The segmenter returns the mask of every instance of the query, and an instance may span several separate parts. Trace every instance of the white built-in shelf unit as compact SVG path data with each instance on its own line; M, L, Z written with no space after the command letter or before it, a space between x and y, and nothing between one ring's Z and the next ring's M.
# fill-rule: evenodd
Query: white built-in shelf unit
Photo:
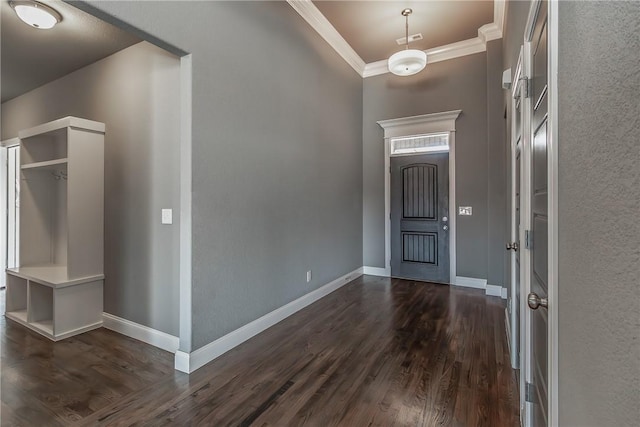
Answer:
M20 228L19 233L20 267L7 269L6 316L53 340L58 340L102 326L103 297L104 151L105 124L70 116L18 132L20 147Z

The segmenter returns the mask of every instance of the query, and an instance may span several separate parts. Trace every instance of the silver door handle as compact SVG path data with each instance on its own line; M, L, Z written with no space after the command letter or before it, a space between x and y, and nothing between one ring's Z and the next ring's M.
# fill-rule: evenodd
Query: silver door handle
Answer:
M530 294L529 292L527 299L528 305L531 309L535 310L539 308L539 307L548 308L548 299L546 298L541 298L535 293L531 292Z
M516 242L512 242L514 243L507 243L506 246L506 250L510 250L517 251L519 247L518 243Z
M446 225L445 225L443 226L443 230L446 230L444 231L448 230L448 226Z

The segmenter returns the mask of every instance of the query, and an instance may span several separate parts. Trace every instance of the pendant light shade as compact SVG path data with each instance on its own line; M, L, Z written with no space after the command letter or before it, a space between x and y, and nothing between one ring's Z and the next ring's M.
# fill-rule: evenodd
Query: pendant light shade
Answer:
M10 1L10 5L22 21L31 26L38 29L52 29L56 24L62 20L61 16L55 9L36 1L27 0L25 1Z
M413 49L409 49L407 50L399 51L391 56L388 61L388 68L391 73L400 76L408 76L413 75L421 71L425 68L427 61L427 56L424 51Z
M392 73L399 76L408 76L416 74L424 69L427 63L427 56L424 51L415 49L409 49L408 22L408 16L412 13L412 9L406 8L400 13L406 18L405 33L406 49L393 54L388 60L388 70Z

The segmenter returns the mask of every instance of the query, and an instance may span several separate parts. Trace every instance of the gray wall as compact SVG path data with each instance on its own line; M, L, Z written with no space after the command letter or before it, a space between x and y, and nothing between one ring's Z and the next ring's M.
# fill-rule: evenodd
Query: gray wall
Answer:
M511 69L512 81L517 64L520 48L523 44L524 36L524 30L526 23L530 6L530 1L507 1L505 14L506 18L503 39L502 37L503 70ZM505 236L506 241L511 241L511 224L510 207L512 203L510 181L511 173L511 120L505 121L505 137L506 163L505 167L507 183L506 190L506 196L507 216L506 218L507 228ZM511 106L511 90L503 90L503 107L507 112L507 117L512 117ZM506 279L510 277L511 266L507 255L505 262ZM509 299L511 297L511 290L509 281L505 279L505 286L507 286Z
M488 42L486 83L487 97L487 148L488 152L487 161L488 181L487 185L488 193L487 207L488 211L488 240L487 244L488 268L487 278L489 284L507 286L507 253L505 249L505 244L508 238L508 207L506 202L507 184L506 166L507 162L507 141L505 127L502 81L502 68L503 64L502 51L502 41L499 39Z
M559 424L565 426L637 426L640 421L640 224L637 217L640 210L640 72L640 2L560 2L559 31L559 296Z
M91 2L105 12L193 55L193 221L192 350L196 349L226 334L362 265L362 79L309 26L287 3L277 2ZM306 270L313 270L313 281L306 284Z
M12 100L2 104L2 139L16 137L19 130L62 117L72 115L106 123L105 152L105 312L178 336L178 284L179 162L179 107L179 59L148 43L140 43ZM174 208L174 226L160 225L161 208Z
M363 145L364 167L363 208L364 266L384 267L384 156L383 131L376 122L382 120L459 109L463 110L456 124L456 196L458 205L473 206L473 217L457 217L457 274L461 276L488 279L491 284L504 285L503 260L504 183L497 182L504 174L504 140L501 128L496 128L495 114L500 115L499 105L488 108L487 82L491 82L491 103L503 95L496 91L494 78L488 77L488 73L501 68L500 46L491 42L489 47L492 51L489 61L487 53L480 53L451 60L429 64L423 72L411 77L399 77L388 74L364 79ZM488 142L488 121L491 114L491 151ZM496 232L496 237L489 240L489 229ZM489 167L493 168L490 183ZM498 157L489 159L490 154Z

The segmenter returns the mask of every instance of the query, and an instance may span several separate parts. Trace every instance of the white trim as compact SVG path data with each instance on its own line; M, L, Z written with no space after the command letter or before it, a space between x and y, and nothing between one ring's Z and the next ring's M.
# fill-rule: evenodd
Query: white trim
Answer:
M548 315L548 417L550 427L557 427L559 423L559 410L558 387L559 375L558 348L559 330L558 287L559 269L558 242L559 230L558 197L559 193L558 182L559 171L558 162L558 107L558 71L559 7L557 1L550 1L549 5L548 24L549 28L548 39L548 118L549 141L547 150L548 160L548 201L549 226L548 233L549 250L548 257L548 298L549 302Z
M192 55L187 55L180 58L180 139L180 203L179 244L180 248L179 263L179 325L180 343L179 348L186 351L191 351L192 325L192 184Z
M450 132L449 145L449 228L450 283L454 281L457 273L456 256L456 192L455 169L455 122L462 110L448 111L393 119L383 120L377 122L384 130L385 213L385 272L387 276L391 276L391 224L390 213L391 209L390 166L390 139L396 137L416 135L440 132Z
M290 5L361 77L365 78L389 73L387 59L369 63L365 63L362 59L329 21L310 0L286 0ZM456 58L486 51L486 42L501 38L504 25L505 13L505 0L494 0L494 19L492 23L486 24L478 29L478 37L425 50L428 63L433 63Z
M529 403L525 401L526 391L526 383L528 379L527 366L528 354L530 354L529 340L527 339L529 327L531 320L531 312L526 302L530 287L531 257L523 249L520 256L520 340L521 344L520 349L521 358L520 371L520 386L521 418L523 427L529 426L528 415L531 411ZM525 242L525 230L531 230L531 178L532 160L531 123L532 112L531 98L522 98L522 113L521 172L521 211L519 237L519 242ZM530 78L532 74L531 53L530 43L525 42L523 53L523 68L522 73L523 77ZM533 0L532 4L537 1Z
M487 284L486 287L485 291L486 295L499 297L502 298L503 291L504 287L497 285L493 285Z
M481 27L478 31L478 38L485 44L490 41L502 38L502 31L495 22L494 23L486 24Z
M178 371L186 373L190 373L189 368L190 358L190 354L186 352L179 350L175 352L174 365L174 369Z
M506 18L506 13L505 15L506 7L506 0L494 0L494 20L493 22L499 29L501 33L504 30L504 26Z
M317 8L310 0L286 0L314 30L358 73L362 78L365 68L365 63L328 20Z
M364 266L363 269L363 274L384 277L390 277L386 269L384 268L376 267Z
M399 118L383 120L377 122L384 130L384 137L389 138L402 137L441 132L455 132L455 121L463 110L451 110L453 111L440 112Z
M474 278L471 277L457 276L452 283L454 286L485 290L484 291L487 296L494 296L499 297L502 299L507 299L507 289L499 285L494 285L488 284L486 279Z
M177 351L179 344L179 338L175 336L162 332L111 314L104 312L102 315L103 320L102 327L112 330L121 334L173 353Z
M485 279L457 276L454 281L452 285L463 287L473 288L486 290L487 284L487 280Z
M509 349L509 353L513 352L510 340L511 332L510 317L508 308L509 307L505 308L505 329L507 341L508 349Z
M181 372L191 373L225 353L265 330L343 286L362 275L363 267L360 267L305 295L255 320L204 346L190 353L177 351L175 361L175 368Z
M106 124L98 122L71 116L67 116L59 119L35 126L31 128L19 131L17 136L21 139L25 139L34 136L69 127L100 133L105 133Z
M20 145L20 139L16 137L8 139L1 141L0 142L0 146L5 148L9 148L11 147Z
M523 191L520 198L520 206L516 206L516 193L522 190L516 188L517 179L516 174L518 157L520 153L520 182L522 187L523 160L524 129L523 110L525 101L519 93L522 87L523 57L523 47L521 46L513 78L513 84L508 96L511 131L510 140L510 175L508 179L511 196L511 202L509 215L511 224L509 241L517 242L521 245L519 249L522 254L522 246L520 236L520 230L516 226L516 214L518 207L522 216L522 203L524 199ZM510 340L510 352L511 366L515 369L519 369L521 365L520 355L521 353L521 333L522 317L521 306L515 296L522 291L518 288L522 277L516 277L516 263L517 255L515 251L511 251L509 258L510 269L509 284L512 297L510 301L510 325L512 325ZM520 141L518 144L515 124L516 110L516 100L520 97Z

